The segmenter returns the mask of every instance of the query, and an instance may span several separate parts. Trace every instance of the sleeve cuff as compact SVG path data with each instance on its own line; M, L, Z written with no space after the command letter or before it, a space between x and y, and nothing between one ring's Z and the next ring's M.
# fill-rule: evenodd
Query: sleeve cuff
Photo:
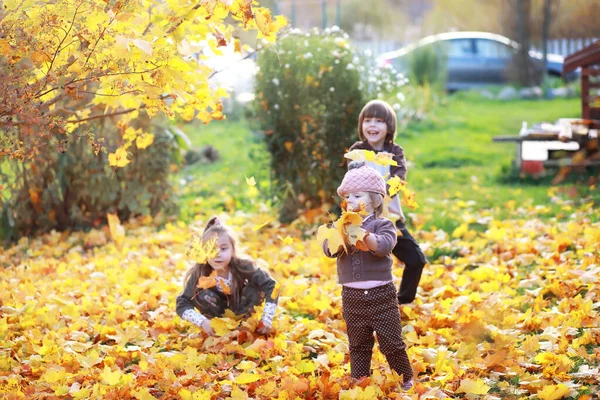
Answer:
M208 319L208 318L203 315L195 310L196 309L188 309L183 312L181 318L189 322L190 322L199 327L202 327L202 323Z
M263 311L262 317L261 319L265 325L266 324L272 327L272 322L275 314L276 308L277 307L276 303L266 302Z

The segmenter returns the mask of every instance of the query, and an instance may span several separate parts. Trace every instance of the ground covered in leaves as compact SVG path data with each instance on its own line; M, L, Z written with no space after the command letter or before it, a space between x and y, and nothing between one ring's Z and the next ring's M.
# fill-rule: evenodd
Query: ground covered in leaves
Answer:
M598 358L600 351L600 295L598 287L600 268L600 225L594 204L562 205L568 219L537 219L545 207L516 208L514 203L505 205L511 218L497 220L492 211L474 209L464 202L450 205L462 224L450 234L440 230L415 232L431 263L425 269L417 301L402 308L404 336L417 378L416 387L404 393L378 349L374 352L372 378L354 383L349 378L347 339L341 313L341 289L336 280L335 260L325 258L315 238L317 226L329 217L309 214L290 226L280 226L271 213L221 215L223 220L235 228L248 255L263 260L280 284L280 305L274 322L275 334L266 337L255 333L258 316L242 322L228 317L219 322L218 336L209 338L175 315L175 299L182 287L182 279L189 266L185 257L185 245L194 227L201 229L206 216L189 226L180 222L157 228L150 219L125 223L125 237L113 226L85 233L56 233L24 240L0 254L0 398L196 399L308 399L315 398L369 399L378 398L434 399L457 398L538 398L544 400L566 398L592 398L600 389ZM403 269L399 263L393 272L399 279Z

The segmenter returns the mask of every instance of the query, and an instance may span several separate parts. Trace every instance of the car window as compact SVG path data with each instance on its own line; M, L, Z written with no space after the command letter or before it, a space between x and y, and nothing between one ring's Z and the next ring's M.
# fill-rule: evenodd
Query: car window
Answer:
M474 57L474 52L471 39L455 39L449 41L448 55L452 57Z
M476 39L476 46L478 55L482 57L497 58L512 58L512 53L509 47L502 43L490 40L484 39Z

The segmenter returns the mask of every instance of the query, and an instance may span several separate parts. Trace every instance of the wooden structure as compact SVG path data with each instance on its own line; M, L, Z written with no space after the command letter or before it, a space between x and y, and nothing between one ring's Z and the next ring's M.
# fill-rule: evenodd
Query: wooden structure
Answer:
M536 175L544 172L544 167L560 167L559 173L553 182L558 183L575 167L581 168L591 166L600 165L600 140L598 133L600 126L600 40L568 56L563 63L563 76L580 68L581 72L581 102L582 108L581 119L570 119L571 123L583 128L578 130L580 134L570 133L564 136L555 131L545 131L541 129L529 129L517 136L501 136L492 138L494 142L512 142L516 144L515 165L522 173ZM558 154L558 158L551 157L545 160L529 160L524 158L523 151L524 143L545 142L555 144L561 142L567 145L576 144L575 149L556 152L549 148L549 156L553 153Z
M589 46L582 49L566 57L563 64L563 75L564 75L581 67L581 89L582 119L600 120L600 96L590 94L590 89L600 89L600 39ZM596 122L591 128L600 128L600 122Z

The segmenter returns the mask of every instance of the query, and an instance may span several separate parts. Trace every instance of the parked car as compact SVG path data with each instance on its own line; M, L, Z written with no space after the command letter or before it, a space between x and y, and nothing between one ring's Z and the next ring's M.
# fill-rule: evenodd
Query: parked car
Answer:
M377 58L380 65L389 64L401 72L407 73L408 60L415 50L428 46L436 46L435 50L439 54L445 56L447 69L447 90L452 91L497 84L506 84L509 79L509 69L513 59L520 47L518 43L501 35L484 32L452 32L429 36L392 52L385 53ZM556 54L548 54L547 75L561 77L564 58ZM530 50L529 55L534 65L540 72L543 68L543 56L541 52ZM570 81L578 78L579 72L575 71L564 77L565 81Z

